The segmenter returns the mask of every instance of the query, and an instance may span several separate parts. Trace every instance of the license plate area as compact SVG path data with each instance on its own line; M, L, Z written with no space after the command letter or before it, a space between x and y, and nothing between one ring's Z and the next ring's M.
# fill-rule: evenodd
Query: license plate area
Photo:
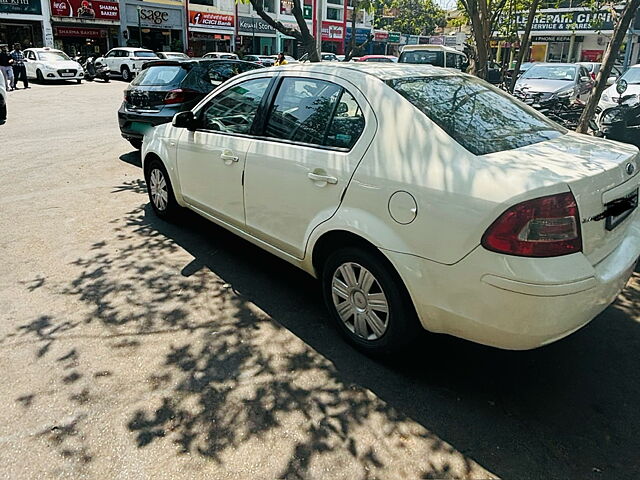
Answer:
M638 205L638 189L636 189L628 195L612 201L605 205L605 209L613 211L605 219L605 228L607 231L611 231L621 224L625 219L631 215Z
M74 75L73 73L69 73L65 72L60 74L62 75L60 76L67 77L73 77Z

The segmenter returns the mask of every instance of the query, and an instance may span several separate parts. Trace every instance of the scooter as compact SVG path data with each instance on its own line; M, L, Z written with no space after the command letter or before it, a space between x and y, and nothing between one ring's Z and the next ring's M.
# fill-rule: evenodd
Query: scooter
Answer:
M95 57L88 57L82 65L85 73L84 78L87 81L92 81L95 79L101 79L106 83L110 82L110 71L108 66L104 65L99 62L95 62Z
M595 135L601 137L631 144L640 148L640 100L637 95L623 95L628 86L626 80L620 79L616 86L616 90L619 95L617 102L617 106L603 112L596 110L596 113L601 113L599 128L595 131Z

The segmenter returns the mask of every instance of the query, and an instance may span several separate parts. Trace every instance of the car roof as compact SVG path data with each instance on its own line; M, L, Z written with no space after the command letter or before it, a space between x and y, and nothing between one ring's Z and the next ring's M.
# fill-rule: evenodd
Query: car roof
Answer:
M37 52L43 52L47 51L56 52L63 52L62 50L53 48L45 47L31 47L33 48L28 48L24 50L29 50Z
M123 50L132 52L135 51L146 51L153 52L153 50L141 48L131 47L115 47L110 50Z
M533 62L535 63L531 66L533 67L540 66L559 66L574 67L577 65L574 63L569 63L563 62L565 63L557 62Z
M249 64L258 68L261 67L253 62L249 62L241 60L235 59L206 58L198 57L190 57L188 58L153 59L145 63L145 66L161 65L170 65L187 64L192 63L197 64L201 63L208 64L216 63L231 62L243 64Z
M417 45L406 45L402 47L402 52L409 51L432 50L442 50L442 51L464 55L464 52L459 51L454 48L442 45L430 44L421 44Z

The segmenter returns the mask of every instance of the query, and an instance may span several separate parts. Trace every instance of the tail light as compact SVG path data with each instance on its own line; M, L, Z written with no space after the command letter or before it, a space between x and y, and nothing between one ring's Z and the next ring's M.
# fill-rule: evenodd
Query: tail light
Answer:
M183 103L194 97L194 93L195 94L199 93L194 90L186 89L179 89L170 90L166 95L162 103L166 105Z
M487 229L482 239L482 245L489 250L496 252L519 256L534 257L550 257L564 255L578 252L582 250L582 239L577 204L572 193L568 192L560 194L542 197L520 203L508 209Z
M593 81L594 80L596 79L596 73L592 72L591 71L590 75Z

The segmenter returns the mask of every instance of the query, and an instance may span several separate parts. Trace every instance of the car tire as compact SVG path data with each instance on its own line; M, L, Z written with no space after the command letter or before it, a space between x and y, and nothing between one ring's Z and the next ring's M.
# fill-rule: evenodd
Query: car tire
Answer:
M3 101L0 105L0 124L4 124L6 122L7 118L7 106Z
M38 83L44 83L44 77L41 71L41 70L38 69L36 72L36 78Z
M398 274L380 253L373 250L354 247L348 247L336 251L328 256L324 264L321 277L323 296L327 307L338 328L347 341L363 352L372 355L385 355L395 353L412 343L420 331L420 325L411 300Z
M143 140L141 139L128 139L129 143L136 149L139 150L141 150L143 142Z
M132 77L131 73L129 69L126 65L122 67L121 70L122 79L127 82L130 82L132 78Z
M77 84L81 84L82 83L82 79L76 79L77 83Z
M160 160L153 159L145 170L145 178L149 199L152 207L156 215L165 220L173 220L180 208L175 199L172 186L166 169Z

